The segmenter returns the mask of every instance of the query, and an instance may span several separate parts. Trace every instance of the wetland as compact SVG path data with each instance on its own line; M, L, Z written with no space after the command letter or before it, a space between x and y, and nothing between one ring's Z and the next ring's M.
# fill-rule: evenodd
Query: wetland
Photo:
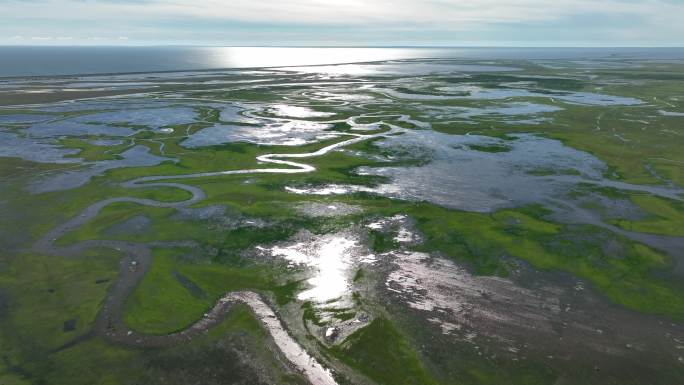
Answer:
M150 68L174 72L146 72L132 64L130 73L0 77L0 384L612 384L675 384L684 382L684 55L587 51L473 51L467 55L430 50L407 54L399 49L354 60L278 61L235 68Z

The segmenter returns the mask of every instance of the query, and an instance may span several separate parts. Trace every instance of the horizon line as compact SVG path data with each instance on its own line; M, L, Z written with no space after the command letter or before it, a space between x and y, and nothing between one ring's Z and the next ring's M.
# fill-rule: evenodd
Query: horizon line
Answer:
M561 49L566 48L570 49L575 48L639 48L643 49L654 48L684 48L684 43L677 45L565 45L403 45L393 45L377 44L363 45L351 44L347 45L343 44L326 45L316 44L309 45L305 44L294 44L290 45L286 44L259 44L255 45L247 44L226 45L218 44L158 44L153 44L0 44L0 47L77 47L98 47L102 48L109 47L131 48L158 47L197 48L438 48L507 48L548 48Z

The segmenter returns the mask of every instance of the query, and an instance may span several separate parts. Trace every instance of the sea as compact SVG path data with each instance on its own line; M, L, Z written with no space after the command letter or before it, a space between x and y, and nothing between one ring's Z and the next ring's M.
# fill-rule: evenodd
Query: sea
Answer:
M238 68L258 68L355 63L412 59L537 60L608 60L629 59L652 60L684 60L684 48L559 48L425 47L219 47L177 46L111 46L107 47L89 46L0 46L0 77L58 76L98 74L109 74L207 70Z

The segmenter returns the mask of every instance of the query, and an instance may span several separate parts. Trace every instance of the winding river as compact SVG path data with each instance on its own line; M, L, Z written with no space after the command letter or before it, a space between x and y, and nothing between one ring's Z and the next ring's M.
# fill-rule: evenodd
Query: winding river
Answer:
M301 347L288 333L272 308L256 292L244 291L226 293L206 315L184 330L169 335L151 335L130 330L122 320L123 303L137 286L148 270L152 261L152 248L160 246L185 246L193 242L169 242L141 243L107 240L90 240L66 246L59 246L54 243L65 234L78 228L96 217L103 208L114 203L125 202L161 208L182 208L204 200L207 196L199 187L173 182L163 182L170 180L241 174L270 173L292 174L313 172L317 169L310 165L290 160L321 156L342 147L387 134L387 132L368 135L337 132L333 134L353 137L308 153L278 154L267 154L256 157L259 162L286 166L290 168L264 168L232 170L181 175L147 176L124 182L121 186L129 188L166 187L183 189L192 195L190 199L178 202L166 202L130 197L119 197L102 200L89 206L76 216L49 231L33 245L33 250L41 254L57 256L75 256L90 248L99 247L112 248L126 255L120 260L120 272L116 281L110 288L96 319L93 330L88 334L61 347L66 348L94 335L99 335L113 342L129 346L144 347L166 346L191 340L222 321L235 303L247 304L269 332L284 355L313 385L332 385L337 384L330 370L324 367Z

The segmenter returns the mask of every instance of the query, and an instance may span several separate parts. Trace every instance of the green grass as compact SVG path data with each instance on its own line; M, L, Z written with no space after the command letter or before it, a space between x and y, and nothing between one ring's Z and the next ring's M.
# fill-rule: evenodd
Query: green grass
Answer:
M2 347L0 354L0 377L4 383L37 383L36 378L49 371L55 370L49 358L52 351L79 337L88 334L109 286L117 278L120 256L115 250L89 250L83 257L69 259L28 254L9 256L5 255L0 261L7 265L0 269L0 339ZM65 321L74 321L74 330L64 330Z
M82 257L70 259L27 254L14 256L9 262L8 268L0 273L0 285L9 304L1 319L3 333L15 343L24 340L36 341L36 349L54 349L75 338L88 332L109 286L117 278L119 253L108 249L92 249ZM63 327L66 320L75 320L75 331L64 331Z
M506 274L506 257L515 257L529 262L538 269L566 271L591 282L595 288L613 301L635 310L666 315L679 319L684 318L684 300L681 294L684 287L676 281L657 277L655 272L668 270L672 264L668 258L652 249L590 226L570 227L544 221L514 210L503 210L491 215L485 215L444 210L433 206L423 206L410 212L417 220L418 228L428 237L419 250L436 251L470 264L481 274ZM609 255L601 248L609 238L619 242L622 248L621 255Z
M112 385L131 383L183 385L189 383L203 383L208 377L228 383L256 383L258 370L270 383L287 384L305 384L303 378L285 366L282 357L278 357L277 349L269 339L268 334L246 306L237 304L222 322L207 333L186 344L154 349L131 349L110 344L99 338L93 338L56 353L28 355L35 361L20 362L12 371L3 372L0 365L0 377L4 384L16 384L87 385L93 384Z
M420 358L411 345L389 320L382 318L374 319L369 325L346 338L343 343L329 350L338 359L362 373L377 383L385 385L426 385L438 383L430 375L421 362Z
M121 144L112 146L100 146L89 143L92 140L97 139L97 137L93 137L87 140L78 138L62 138L59 142L62 147L67 148L74 148L80 150L77 154L68 157L81 158L88 162L95 161L114 160L122 158L119 154L131 146L131 141L125 141Z
M649 195L630 195L631 201L648 213L651 214L648 218L640 220L628 220L620 219L613 221L614 224L626 230L640 232L676 236L684 236L684 202L671 200Z
M280 294L289 289L277 284L266 269L239 267L232 267L215 263L197 264L182 262L184 249L160 249L155 251L152 266L140 284L126 302L124 312L124 320L128 326L137 331L155 334L167 334L184 329L202 317L205 312L212 308L220 297L228 292L242 290L271 290ZM207 294L199 298L184 286L175 275L176 271Z
M374 320L366 327L347 337L343 343L329 350L332 354L346 364L352 367L379 384L388 385L422 385L437 384L424 367L418 355L411 345L389 320L383 318L379 318Z
M368 241L371 248L374 252L383 253L397 248L398 246L397 242L394 241L394 233L387 233L376 230L369 230L369 237Z
M178 267L173 257L174 250L156 250L152 266L132 295L127 299L124 310L124 321L132 330L155 334L166 334L183 329L200 319L205 311L214 305L208 298L196 298L175 278L173 273Z
M468 145L468 147L472 150L483 152L498 153L511 151L511 147L504 145L499 144L485 145L478 145L472 144L474 145Z

